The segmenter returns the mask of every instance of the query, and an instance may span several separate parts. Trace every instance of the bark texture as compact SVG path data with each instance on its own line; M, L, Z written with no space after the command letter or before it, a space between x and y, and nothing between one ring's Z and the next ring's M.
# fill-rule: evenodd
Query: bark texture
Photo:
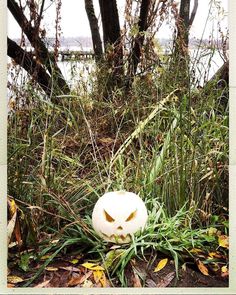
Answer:
M95 55L95 59L97 63L98 62L102 59L103 53L102 43L99 30L97 17L96 17L93 4L93 0L85 0L85 7L87 15L89 21L92 38L93 43L93 47Z

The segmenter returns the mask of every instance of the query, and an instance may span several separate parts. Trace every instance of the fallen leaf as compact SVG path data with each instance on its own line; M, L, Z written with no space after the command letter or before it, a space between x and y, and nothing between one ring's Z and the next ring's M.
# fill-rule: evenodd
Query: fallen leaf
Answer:
M77 275L76 277L72 277L68 283L68 285L69 287L76 286L81 284L91 276L93 272L91 271L87 272L85 275L81 276Z
M52 256L49 254L43 256L39 259L42 260L46 260Z
M198 259L196 262L197 262L197 265L202 274L206 275L207 277L209 275L207 267L202 263L203 262Z
M57 240L53 240L52 239L51 244L57 244L59 241L59 239L55 239Z
M225 235L220 235L218 238L219 247L220 246L224 248L227 248L228 250L229 246L229 237Z
M77 264L79 260L78 259L75 259L68 261L73 264Z
M48 271L53 271L51 272L56 271L59 269L56 267L46 267L45 269Z
M210 227L207 232L209 236L212 236L216 235L217 231L217 229L212 227Z
M184 272L186 272L186 263L184 263L181 267Z
M200 249L196 248L192 248L190 251L190 253L198 254L201 253L205 253Z
M165 278L161 280L162 281L155 286L157 287L161 287L159 288L163 287L167 287L171 282L174 278L175 276L175 272L172 272L168 274L168 276L167 274Z
M224 278L229 276L229 272L227 271L223 273L221 273L221 277L223 277Z
M95 270L97 271L93 271L93 274L95 282L98 283L102 277L103 275L103 271L99 270Z
M47 280L34 286L34 288L43 288L47 286L49 284L50 280Z
M8 206L10 207L8 207L12 218L13 214L14 215L17 210L17 207L15 201L13 199L9 199L8 197Z
M15 284L25 281L20 277L18 276L8 276L7 279L8 283Z
M103 275L101 279L100 280L101 285L102 283L102 287L109 287L109 284L107 279L106 278L105 273L103 273Z
M133 287L142 287L142 286L139 276L138 277L137 273L134 272L134 275L132 279L133 283Z
M122 247L119 245L114 245L110 247L110 250L118 249Z
M211 252L208 254L210 258L222 258L222 255L215 252Z
M65 267L59 267L59 269L68 270L66 271L75 272L81 272L81 269L78 268L73 266L69 266Z
M214 272L217 272L220 268L218 264L219 263L212 263L209 265Z
M13 232L15 227L17 215L17 211L16 211L9 222L8 221L7 229L8 245L9 245Z
M221 270L222 273L226 273L228 270L227 266L226 265L222 267Z
M98 271L96 270L100 270L104 271L105 270L102 266L94 264L95 263L87 263L89 262L82 264L82 266L88 269Z
M91 280L85 280L82 286L84 288L89 288L93 287L93 284Z
M151 279L147 279L146 282L146 286L150 288L152 288L157 287L156 283Z
M23 242L21 236L20 224L18 219L17 218L16 223L16 224L14 232L15 236L19 246L21 246Z
M8 283L7 286L7 288L14 288L16 286L14 284Z
M165 267L168 261L168 259L166 258L161 260L160 260L155 269L154 268L154 272L158 272L159 271Z

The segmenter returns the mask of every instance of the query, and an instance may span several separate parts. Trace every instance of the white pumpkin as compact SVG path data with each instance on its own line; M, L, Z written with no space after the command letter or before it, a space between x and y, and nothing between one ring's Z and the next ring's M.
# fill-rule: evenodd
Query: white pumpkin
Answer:
M115 243L129 243L131 240L131 234L133 234L139 230L144 228L147 221L148 216L146 207L144 203L141 198L137 195L131 192L119 191L105 193L102 197L101 196L95 205L92 215L92 223L95 230L104 240L109 241Z

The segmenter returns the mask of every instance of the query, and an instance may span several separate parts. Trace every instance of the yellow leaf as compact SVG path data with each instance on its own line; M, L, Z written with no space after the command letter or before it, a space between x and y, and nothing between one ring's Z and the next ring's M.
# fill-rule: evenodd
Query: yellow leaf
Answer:
M55 267L46 267L45 269L48 271L57 271L59 269Z
M229 247L229 237L225 235L222 235L218 237L218 240L219 246L223 247L228 249Z
M228 270L227 266L226 265L221 268L222 273L226 273Z
M9 282L7 283L16 284L24 281L23 280L21 277L15 276L8 276L7 281Z
M202 253L204 252L200 249L196 248L193 248L189 251L192 253L197 254Z
M107 280L105 275L103 272L103 275L100 280L100 282L102 285L102 287L106 287L107 285Z
M45 255L40 258L40 260L46 260L52 256L48 254L49 255Z
M75 259L68 261L73 264L77 264L79 260L78 259Z
M209 236L212 236L216 235L217 231L217 229L212 227L210 227L207 232Z
M222 255L219 254L215 252L211 252L208 254L210 258L222 258Z
M8 199L9 209L11 215L12 217L15 213L17 209L15 201L12 199Z
M88 269L96 271L101 270L99 271L104 271L105 269L101 266L97 265L93 263L89 263L87 262L83 264L82 265L82 266Z
M98 283L101 279L103 276L103 271L99 270L95 270L97 271L93 271L93 274L95 282Z
M157 266L154 270L154 272L158 272L159 271L165 267L168 261L168 259L166 258L161 260L160 260L158 264L157 265Z
M202 274L203 274L207 276L209 275L208 270L204 264L199 260L197 260L197 265Z

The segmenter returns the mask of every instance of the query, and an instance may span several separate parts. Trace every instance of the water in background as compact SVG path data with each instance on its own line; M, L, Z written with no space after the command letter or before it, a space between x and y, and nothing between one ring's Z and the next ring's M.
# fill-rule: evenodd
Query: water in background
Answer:
M195 49L191 49L190 52L191 63L190 66L191 70L193 70L195 74L195 81L194 86L203 86L217 71L224 63L224 60L219 52L217 51L214 52L211 50L206 51L206 49L199 50ZM90 60L83 61L78 62L74 61L69 61L59 62L59 66L65 78L71 86L72 85L80 80L85 81L90 73L94 70L94 61ZM81 50L78 48L73 48L73 50Z
M223 65L224 61L219 52L217 51L202 49L191 49L190 51L191 63L190 67L195 76L195 81L193 87L199 86L203 86L216 72L219 68ZM82 82L86 83L89 75L93 72L95 68L95 64L94 60L88 60L76 61L59 61L58 64L61 70L63 75L70 86L74 87ZM12 81L14 85L21 85L25 84L26 78L26 74L25 70L12 68L8 73L8 80L11 84ZM79 51L82 48L73 46L68 48L61 48L61 50ZM91 51L91 48L83 48L84 51ZM13 94L11 93L11 98Z

